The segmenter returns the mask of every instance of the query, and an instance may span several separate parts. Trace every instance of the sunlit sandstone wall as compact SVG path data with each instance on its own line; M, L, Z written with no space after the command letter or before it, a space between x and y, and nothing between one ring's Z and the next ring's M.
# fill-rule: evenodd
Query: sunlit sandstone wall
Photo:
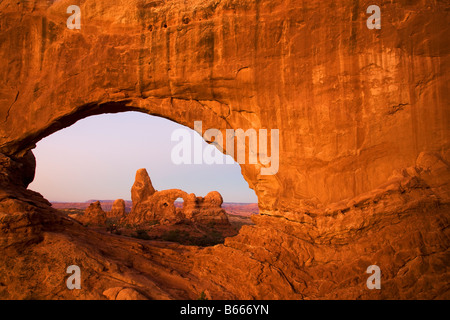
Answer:
M258 194L261 213L283 215L288 211L291 219L296 219L296 212L323 212L326 208L366 193L385 183L394 171L413 166L421 153L430 154L448 164L450 128L449 113L449 1L266 1L234 0L114 1L110 0L64 1L5 1L0 6L0 153L19 160L38 140L91 114L137 110L168 118L191 128L196 120L203 120L203 128L280 129L280 169L275 176L261 176L259 165L242 165L243 175ZM82 14L80 31L66 28L67 7L72 4L80 5ZM368 30L366 8L375 3L381 7L381 30ZM441 201L447 201L444 191Z

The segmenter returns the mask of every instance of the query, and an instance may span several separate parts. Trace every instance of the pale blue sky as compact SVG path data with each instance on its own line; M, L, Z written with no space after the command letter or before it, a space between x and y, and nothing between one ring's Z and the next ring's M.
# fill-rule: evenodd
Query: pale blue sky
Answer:
M201 137L192 130L165 119L137 112L127 112L116 114L105 114L86 118L41 140L33 151L36 157L37 165L35 179L29 188L40 193L50 201L80 202L92 199L111 200L122 198L127 200L131 199L130 191L134 180L136 169L146 168L156 190L176 188L181 189L189 193L193 192L198 196L205 196L209 191L218 190L222 195L225 202L241 202L252 203L257 202L257 197L243 178L238 164L188 165L174 165L171 160L171 150L179 142L171 141L171 135L174 130L182 128L191 131L193 139L200 139L204 147L208 146Z

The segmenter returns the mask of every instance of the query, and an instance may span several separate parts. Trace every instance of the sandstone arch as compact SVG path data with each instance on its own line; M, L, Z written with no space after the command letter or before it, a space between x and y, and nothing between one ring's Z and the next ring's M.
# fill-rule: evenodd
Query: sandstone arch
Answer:
M133 206L132 210L126 219L128 222L138 224L146 221L157 220L163 223L175 223L183 221L184 217L175 207L174 202L178 197L187 198L187 193L178 189L170 189L168 190L156 191L148 198L136 203L133 202Z
M3 248L19 243L39 243L45 230L56 230L62 224L42 197L26 189L33 176L33 157L29 151L39 139L86 116L105 112L140 111L170 119L192 128L193 120L203 119L205 128L280 128L280 170L276 176L261 177L256 166L242 166L242 174L257 194L262 216L255 218L256 226L243 228L239 236L226 241L224 246L196 252L195 258L186 259L188 270L178 265L196 284L209 288L213 297L230 298L434 298L447 298L445 262L448 258L448 235L450 103L447 87L449 81L448 2L435 2L422 9L419 2L397 4L381 0L384 24L379 32L366 29L364 10L358 1L314 1L307 4L294 1L183 1L157 2L151 7L138 0L117 5L114 1L83 1L82 30L69 32L65 27L67 1L50 2L46 1L21 2L5 0L0 4L1 16L0 98L1 210ZM384 292L365 291L365 267L376 262L382 264L387 283ZM180 280L181 293L156 289L146 294L153 297L193 297L189 285ZM212 255L221 260L225 280L216 275L217 265L209 259ZM24 225L33 230L25 236L19 232Z
M335 62L325 63L309 68L310 79L295 75L299 70L294 55L290 59L289 68L283 71L266 69L267 62L271 61L278 65L283 57L281 43L268 43L255 52L255 56L246 55L245 43L255 39L244 39L243 35L252 34L261 27L260 32L268 35L270 29L281 30L282 23L275 14L263 13L271 23L263 28L256 20L244 17L236 23L225 15L230 9L229 4L216 5L205 0L200 7L208 13L206 22L200 13L183 6L178 11L197 18L186 26L168 5L162 4L156 9L142 7L141 1L134 1L120 9L111 2L105 2L101 16L95 9L89 9L89 0L84 3L84 27L79 31L67 31L65 25L65 0L53 5L43 3L29 17L27 3L18 8L4 4L5 17L13 21L22 14L25 18L24 29L19 32L5 32L3 48L10 60L23 58L28 69L13 65L2 70L6 82L2 110L4 121L0 151L7 155L19 155L32 147L41 138L86 116L100 113L137 110L164 117L193 128L193 120L202 119L206 128L280 128L281 132L281 171L274 177L260 177L256 168L244 165L243 174L260 199L261 210L267 213L306 207L310 210L364 193L385 182L395 169L412 166L421 151L435 151L438 145L446 145L447 118L443 112L443 123L436 128L443 133L438 137L429 134L428 125L433 126L433 119L441 116L441 108L429 109L430 95L400 100L408 86L405 82L392 94L387 87L379 89L385 97L395 95L388 104L377 105L377 100L344 98L338 106L345 115L335 122L334 118L323 114L332 114L332 95L322 103L313 102L304 83L318 87L327 69L330 77L347 72L350 76L343 86L361 92L368 91L374 70L363 67L377 65L369 56L374 39L363 35L364 29L358 27L360 55L369 59L358 68L351 66L340 71L333 67ZM381 135L375 134L390 112L390 106L411 106L407 116L395 111L393 122ZM445 53L445 46L440 46L438 35L432 35L429 54L417 55L418 59L436 60L434 56ZM242 42L243 48L232 51L235 41L224 37L220 28L231 28L234 23L240 27L235 36ZM389 131L412 126L421 131L400 141L389 135ZM305 28L293 28L298 18L293 15L284 40L305 36ZM21 57L22 50L17 50L17 38L40 48ZM372 155L381 153L380 145L403 152L385 154L377 162ZM411 120L412 112L429 114L427 125L417 125L417 115ZM165 20L169 27L150 30L143 27L155 21ZM294 112L305 116L317 108L313 118L305 117L306 123L299 127ZM272 79L282 82L287 72L291 75L290 89L284 89ZM316 136L322 147L314 151L315 139L307 139L297 128ZM372 121L361 122L361 106L372 115ZM292 182L291 172L296 170L296 162L305 167ZM392 72L401 72L406 66L398 66L379 75L386 77ZM287 122L274 115L286 109ZM258 55L271 54L265 64L258 60ZM215 51L222 46L228 54L226 58ZM282 99L276 102L267 93L267 89ZM300 53L303 47L292 44L291 50ZM362 87L349 79L358 79L367 85ZM382 43L388 47L393 45L390 37ZM343 14L352 7L344 5L339 12ZM438 6L432 12L443 19ZM408 51L397 51L394 55L409 55ZM293 144L301 148L293 152L288 147ZM299 15L313 17L312 11ZM161 41L168 43L168 47L158 46ZM184 60L185 68L176 68ZM217 29L204 28L217 24ZM251 10L243 5L239 10ZM258 10L258 6L253 4L252 10ZM428 143L437 139L442 143ZM189 43L179 39L192 39ZM439 105L447 105L444 99ZM423 74L434 71L426 69ZM297 94L286 94L286 90ZM335 96L343 94L337 90Z
M211 191L204 197L198 197L193 193L188 193L179 189L171 189L159 191L155 190L146 169L137 169L135 181L131 191L133 205L130 214L124 218L123 222L134 224L143 224L147 222L156 222L166 224L175 224L184 222L206 224L210 223L229 224L228 218L225 211L221 206L223 202L221 194L216 191ZM175 203L176 199L183 199L183 206L180 208L176 208Z

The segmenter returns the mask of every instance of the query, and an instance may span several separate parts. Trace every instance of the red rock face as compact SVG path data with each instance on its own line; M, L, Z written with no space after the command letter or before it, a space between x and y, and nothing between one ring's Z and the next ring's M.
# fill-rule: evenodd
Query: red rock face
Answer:
M221 224L229 224L228 218L225 211L222 207L223 199L220 193L216 191L211 191L203 198L197 197L194 209L190 211L188 215L192 216L193 220L199 223L207 224L211 222ZM190 206L187 202L186 206Z
M132 212L135 208L133 207L140 203L149 199L156 191L153 187L151 180L146 169L139 169L136 173L135 180L131 190L131 195L133 206Z
M106 214L102 209L101 205L99 201L90 204L88 208L86 209L84 213L78 220L84 224L85 225L93 225L97 226L99 225L104 226L106 223Z
M111 211L107 212L107 216L113 218L121 218L125 216L126 214L126 205L124 200L122 199L118 199L116 200L115 200L112 206Z
M1 251L0 278L0 298L71 298L103 298L115 296L108 288L128 288L149 298L198 298L198 288L208 289L211 298L365 298L448 298L449 224L450 101L448 92L450 48L448 2L378 1L382 14L382 29L369 31L366 26L368 2L360 1L269 1L231 0L216 2L194 0L159 2L150 7L139 1L84 1L81 6L83 24L80 30L66 29L68 1L19 2L6 0L0 3L0 226ZM227 239L224 245L203 249L169 246L125 240L87 230L59 216L41 196L25 188L33 178L34 164L30 151L38 140L89 115L133 110L161 116L192 128L195 120L203 120L203 129L280 129L280 169L275 176L260 176L261 165L242 164L242 174L258 195L260 215L236 237ZM89 273L83 291L55 290L65 275L58 271L77 258ZM382 269L382 290L367 290L365 269L374 263ZM49 260L41 257L43 252L54 260L46 274L35 272L25 285L20 276L30 265L49 266ZM45 287L34 285L52 279ZM132 258L133 268L126 264Z
M184 191L177 189L169 189L171 190L156 191L154 194L138 203L133 203L133 207L131 212L126 218L126 222L133 224L141 224L146 222L157 221L164 224L175 224L183 221L183 215L175 209L174 201L178 198L187 195Z

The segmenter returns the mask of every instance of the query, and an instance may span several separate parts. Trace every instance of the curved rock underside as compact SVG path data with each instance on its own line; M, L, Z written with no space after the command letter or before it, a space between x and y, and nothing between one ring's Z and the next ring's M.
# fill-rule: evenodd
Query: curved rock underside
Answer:
M449 1L376 1L382 11L382 30L369 30L366 25L368 1L220 0L127 1L97 0L79 1L82 14L82 30L66 29L66 10L72 1L4 1L0 2L0 298L45 298L114 299L122 297L157 299L197 298L204 290L211 299L230 298L320 299L325 298L373 299L388 298L450 298L449 279L450 120L449 115ZM244 226L237 237L227 238L223 245L201 248L140 240L94 232L58 214L42 196L26 188L34 178L35 161L31 150L40 139L85 117L96 114L135 110L170 119L193 129L194 121L203 120L203 128L234 129L280 129L280 168L275 176L260 176L261 165L242 165L242 174L258 196L261 215L254 216L255 226ZM75 263L82 269L82 290L68 290L65 284L66 268ZM378 265L382 273L381 290L367 290L367 266Z

